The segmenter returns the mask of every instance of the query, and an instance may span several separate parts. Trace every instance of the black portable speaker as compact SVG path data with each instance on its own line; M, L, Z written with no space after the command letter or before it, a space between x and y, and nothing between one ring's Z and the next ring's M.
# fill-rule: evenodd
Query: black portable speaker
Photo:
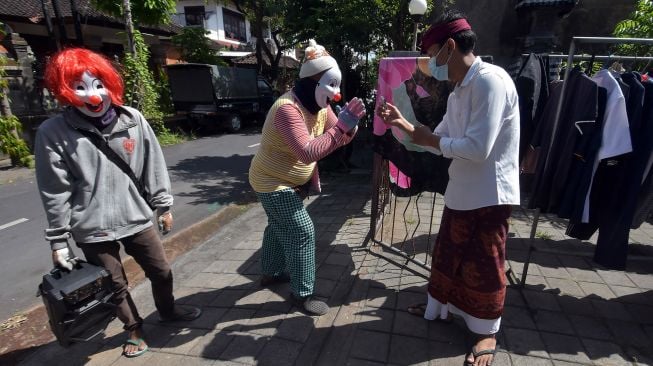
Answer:
M72 270L68 271L56 268L44 276L42 282L39 286L39 294L42 298L48 314L50 327L60 344L65 347L69 346L71 342L82 341L87 341L103 332L111 320L115 318L115 305L110 302L114 295L110 273L105 268L97 266L79 260Z

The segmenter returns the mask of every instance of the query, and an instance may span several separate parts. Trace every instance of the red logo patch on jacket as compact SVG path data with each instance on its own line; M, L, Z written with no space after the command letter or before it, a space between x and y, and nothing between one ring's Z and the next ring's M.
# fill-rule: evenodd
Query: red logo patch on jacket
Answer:
M134 150L135 146L135 139L132 139L131 138L123 140L123 146L127 154L131 154Z

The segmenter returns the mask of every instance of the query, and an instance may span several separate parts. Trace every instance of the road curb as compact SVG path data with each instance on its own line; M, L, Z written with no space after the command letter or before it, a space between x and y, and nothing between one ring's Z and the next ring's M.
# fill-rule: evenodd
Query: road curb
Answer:
M0 365L15 365L41 346L56 340L49 329L47 314L43 305L39 304L20 313L28 319L15 328L0 331ZM181 255L190 251L212 237L227 225L254 207L256 203L247 203L245 204L230 204L219 211L196 223L168 237L164 237L163 243L168 260L171 264ZM145 278L144 273L131 257L125 256L122 260L131 288L138 286Z

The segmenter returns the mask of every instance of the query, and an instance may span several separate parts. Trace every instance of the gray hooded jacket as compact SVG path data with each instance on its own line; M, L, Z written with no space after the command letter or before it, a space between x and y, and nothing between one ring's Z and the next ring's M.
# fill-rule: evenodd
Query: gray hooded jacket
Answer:
M167 211L173 202L168 172L160 146L152 129L139 111L129 107L115 107L119 118L107 129L108 133L103 134L71 108L45 121L38 129L35 142L36 178L50 228L45 230L45 237L51 244L53 250L67 246L66 239L72 237L77 243L87 243L117 240L137 233L151 226L152 211L128 176L103 154L88 138L77 130L84 129L103 136L115 152L127 162L137 177L141 177L151 205L161 213Z

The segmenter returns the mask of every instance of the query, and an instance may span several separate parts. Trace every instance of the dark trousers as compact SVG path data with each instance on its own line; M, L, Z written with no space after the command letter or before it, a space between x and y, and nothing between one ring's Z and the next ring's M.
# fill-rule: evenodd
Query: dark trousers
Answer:
M117 306L117 316L123 322L125 330L133 330L141 326L143 320L139 315L133 300L128 291L128 284L119 253L120 243L124 246L126 253L134 258L144 271L151 284L155 305L161 317L169 317L173 315L174 307L173 284L173 275L169 264L166 258L163 246L159 236L153 226L134 235L123 238L118 241L112 241L92 243L78 243L88 262L106 268L111 274L115 293L114 302Z
M572 237L584 240L588 239L599 229L599 234L593 260L597 263L607 268L621 270L625 269L627 260L630 226L632 222L636 200L641 180L641 173L638 178L632 177L632 163L628 154L617 158L601 161L594 176L590 198L590 223L578 223L570 222L566 234Z

